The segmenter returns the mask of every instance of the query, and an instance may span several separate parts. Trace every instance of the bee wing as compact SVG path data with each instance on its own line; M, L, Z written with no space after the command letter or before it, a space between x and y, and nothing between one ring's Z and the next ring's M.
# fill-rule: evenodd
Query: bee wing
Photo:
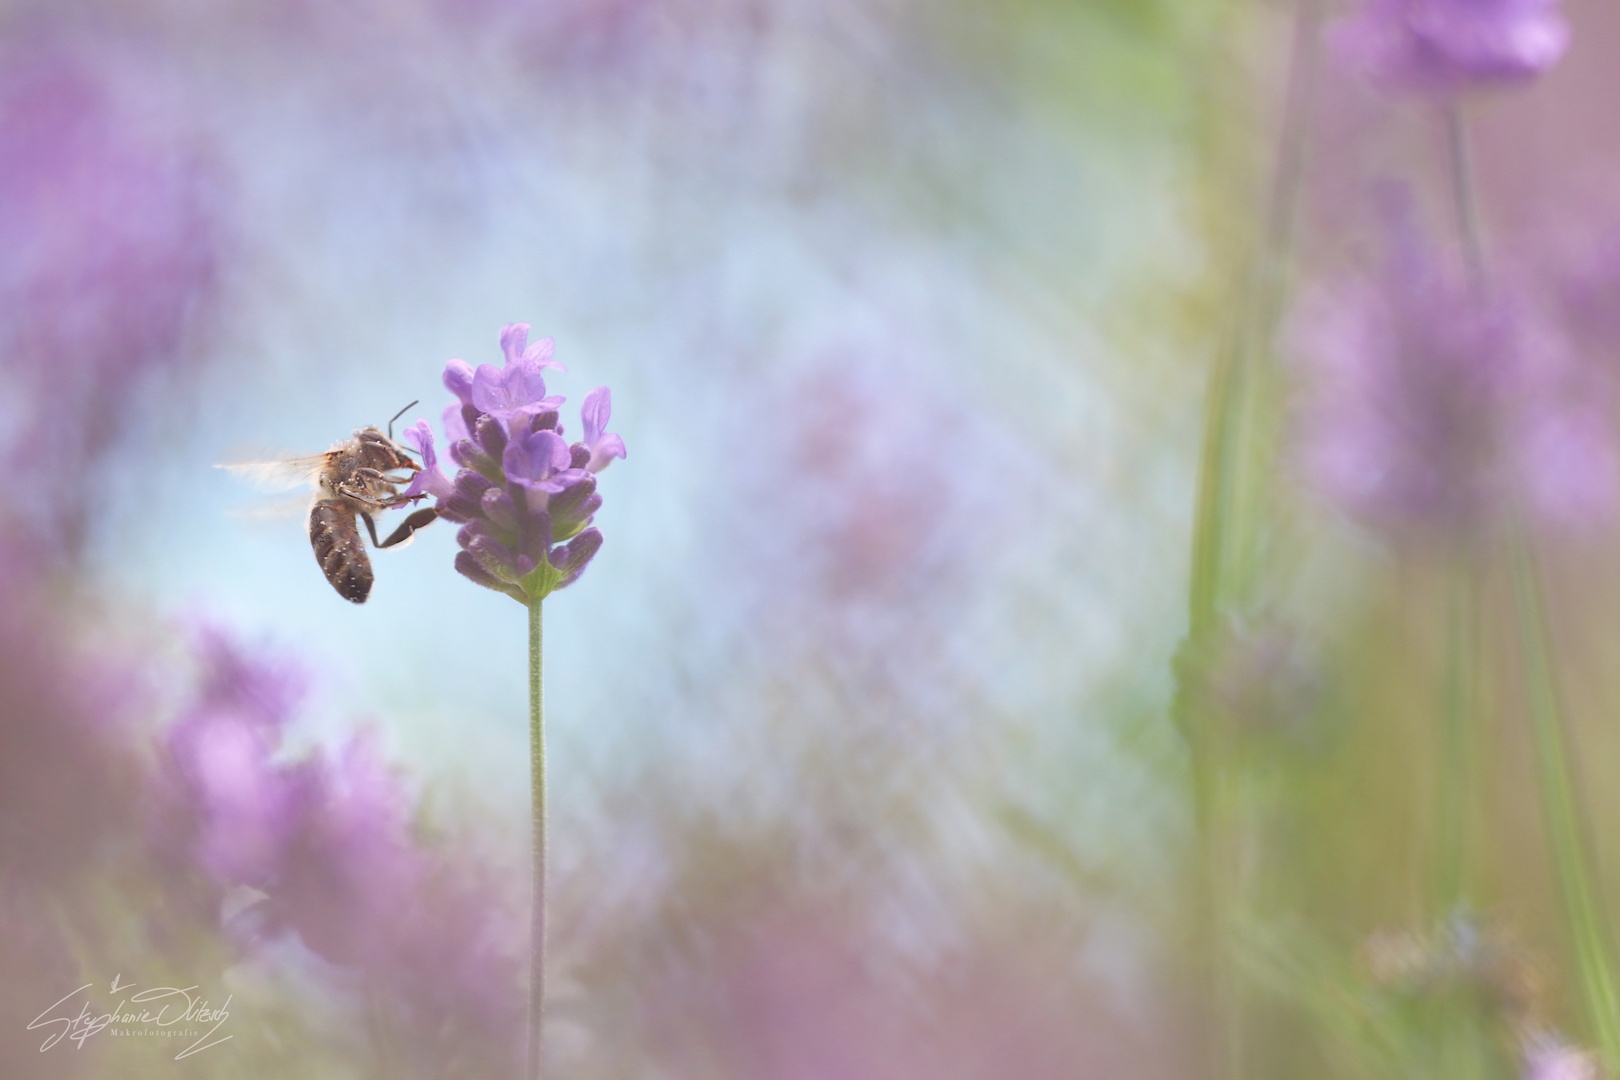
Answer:
M313 485L322 469L327 465L331 457L331 452L278 460L223 463L214 466L228 472L240 480L262 491L280 491L295 487Z
M311 496L302 493L273 497L260 497L243 504L226 508L225 515L236 520L258 522L277 522L303 518L308 515L312 504Z

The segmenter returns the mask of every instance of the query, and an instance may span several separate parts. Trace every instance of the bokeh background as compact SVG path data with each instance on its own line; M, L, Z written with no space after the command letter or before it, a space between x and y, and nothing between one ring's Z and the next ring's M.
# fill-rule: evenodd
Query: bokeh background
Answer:
M0 1069L8 1077L514 1076L521 1038L528 801L524 611L454 574L452 526L375 556L376 589L360 608L337 598L311 559L299 509L264 500L214 464L316 452L401 408L438 422L445 360L497 363L499 327L518 320L555 339L567 424L587 389L608 384L629 457L602 474L604 548L581 581L546 602L554 909L550 1051L558 1077L1039 1078L1212 1076L1213 1015L1269 1032L1239 1075L1374 1075L1345 1045L1361 942L1382 927L1426 927L1432 773L1451 747L1431 730L1455 565L1477 565L1481 658L1513 636L1510 592L1493 557L1381 534L1309 488L1290 358L1318 320L1309 303L1380 249L1378 183L1406 183L1438 236L1448 229L1433 115L1361 90L1316 43L1330 10L1255 0L543 0L3 2L0 6L0 836ZM1479 101L1471 114L1482 215L1493 240L1583 327L1591 400L1608 409L1620 147L1607 54L1620 22L1603 0L1569 0L1571 55L1536 86ZM1189 575L1211 382L1235 347L1276 361L1245 430L1259 555L1240 570L1226 644L1187 659ZM1516 697L1475 660L1481 714L1497 718L1473 847L1501 851L1474 904L1511 927L1555 987L1572 971L1538 825ZM1587 767L1611 760L1613 535L1601 522L1546 556ZM60 995L115 977L233 997L223 1043L177 1062L172 1038L102 1035L42 1051L35 1019ZM1211 840L1179 715L1194 683L1235 723L1230 812ZM1302 55L1313 78L1293 231L1277 254L1278 144ZM1251 894L1212 931L1198 900L1210 851ZM1546 1028L1589 1036L1572 991L1552 990ZM1238 971L1250 989L1208 1005L1210 969Z

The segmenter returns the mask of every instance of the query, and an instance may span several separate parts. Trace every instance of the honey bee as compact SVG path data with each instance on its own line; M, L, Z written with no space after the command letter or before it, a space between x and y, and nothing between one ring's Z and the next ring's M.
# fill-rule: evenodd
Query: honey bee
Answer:
M392 439L392 425L414 402L389 421L387 434L373 426L361 429L325 453L280 461L220 466L261 485L288 486L302 482L312 484L317 491L308 516L308 536L321 571L341 597L357 604L367 601L375 577L356 521L363 520L373 546L382 549L398 546L437 518L437 510L431 507L415 510L384 540L379 541L373 514L419 501L425 495L401 496L398 489L421 469L406 449Z

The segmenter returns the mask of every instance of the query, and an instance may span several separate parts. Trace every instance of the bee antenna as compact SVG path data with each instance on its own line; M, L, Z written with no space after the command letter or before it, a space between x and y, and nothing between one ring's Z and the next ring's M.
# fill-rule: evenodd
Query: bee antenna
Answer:
M400 418L404 413L419 403L419 399L408 404L397 412L388 422L388 436L391 442L393 439L392 427L394 422Z

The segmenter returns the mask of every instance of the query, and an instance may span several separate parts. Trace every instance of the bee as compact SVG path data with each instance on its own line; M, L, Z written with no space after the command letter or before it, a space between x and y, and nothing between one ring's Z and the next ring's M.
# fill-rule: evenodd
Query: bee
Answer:
M330 584L345 599L357 604L367 601L375 577L356 521L363 521L373 546L382 550L400 545L437 518L437 510L431 507L415 510L385 539L379 541L373 514L421 501L426 495L400 496L399 491L420 469L406 448L393 441L392 425L415 401L390 419L387 433L373 426L364 428L325 453L274 462L220 466L259 483L286 486L301 482L310 483L317 489L308 517L308 536L317 561Z

